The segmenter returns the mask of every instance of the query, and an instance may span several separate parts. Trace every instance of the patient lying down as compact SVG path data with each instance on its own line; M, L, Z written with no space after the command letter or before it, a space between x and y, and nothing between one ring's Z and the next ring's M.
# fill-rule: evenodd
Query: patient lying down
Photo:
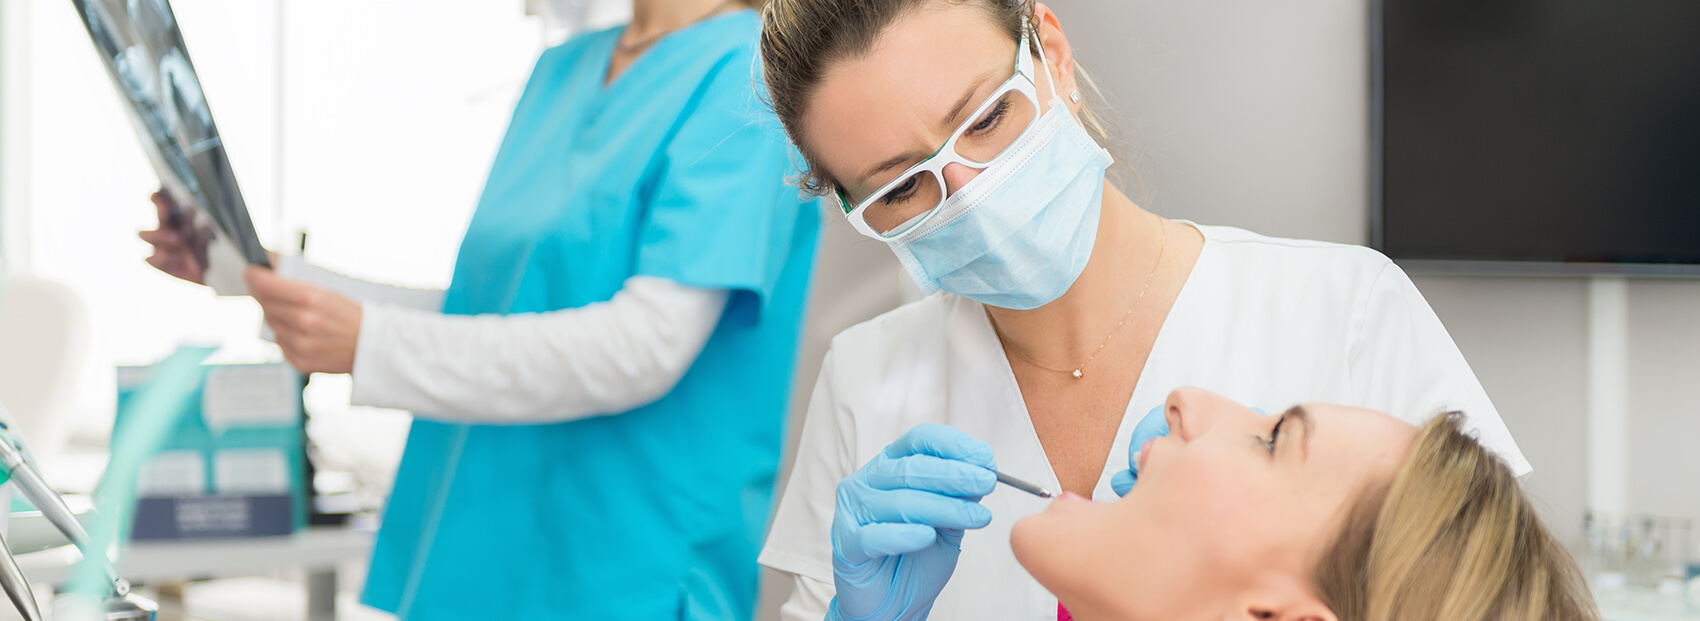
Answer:
M1120 502L1097 503L1069 494L1015 525L1011 541L1019 561L1081 621L1163 619L1307 619L1330 621L1598 619L1597 613L1574 562L1538 519L1507 466L1459 429L1459 415L1439 415L1420 429L1377 411L1326 405L1297 407L1277 417L1264 417L1219 395L1183 388L1167 399L1170 436L1154 440L1140 455L1138 484Z

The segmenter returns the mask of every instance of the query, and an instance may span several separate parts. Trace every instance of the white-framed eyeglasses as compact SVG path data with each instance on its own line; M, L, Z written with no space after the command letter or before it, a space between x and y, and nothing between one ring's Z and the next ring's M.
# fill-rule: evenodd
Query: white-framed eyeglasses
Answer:
M854 205L850 203L840 187L833 190L852 225L862 234L884 241L895 240L930 219L938 212L948 193L943 171L950 164L959 163L974 169L983 169L1011 151L1011 147L1037 123L1039 108L1029 41L1030 31L1025 26L1018 43L1014 74L980 104L964 123L958 127L934 154L907 169Z

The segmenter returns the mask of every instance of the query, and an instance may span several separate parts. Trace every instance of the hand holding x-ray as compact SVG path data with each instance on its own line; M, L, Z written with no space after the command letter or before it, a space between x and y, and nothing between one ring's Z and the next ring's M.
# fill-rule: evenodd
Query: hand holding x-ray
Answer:
M181 243L184 250L175 258L195 261L194 266L179 266L180 277L206 284L222 295L234 295L246 292L241 275L246 264L270 266L268 255L259 240L168 0L72 0L117 88L128 104L129 115L168 198L154 201L162 211L162 228L150 233L162 241Z
M142 231L138 236L154 248L147 262L164 273L186 281L204 285L208 245L214 235L210 228L196 225L165 189L161 189L150 197L156 208L159 223L157 229Z

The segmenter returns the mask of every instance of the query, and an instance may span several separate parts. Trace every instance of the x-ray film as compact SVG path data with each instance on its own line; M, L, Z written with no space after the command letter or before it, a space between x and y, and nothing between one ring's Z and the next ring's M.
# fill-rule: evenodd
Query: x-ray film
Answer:
M269 266L268 256L258 239L207 102L185 46L169 0L72 0L121 96L129 103L130 119L161 182L177 204L186 208L161 225L175 228L190 242L207 278L207 283L221 294L243 293L240 275L244 263Z

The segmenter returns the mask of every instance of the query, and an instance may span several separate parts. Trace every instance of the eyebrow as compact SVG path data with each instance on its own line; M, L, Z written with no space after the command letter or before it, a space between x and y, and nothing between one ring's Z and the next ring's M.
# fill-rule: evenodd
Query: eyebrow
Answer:
M995 77L996 70L990 70L976 77L941 122L941 126L954 128L958 123L958 119L977 91L981 89L987 81ZM909 161L925 157L929 154L921 151L909 151L884 160L865 170L857 179L858 184L866 185L868 180L876 175Z
M1279 416L1283 420L1290 420L1297 421L1304 430L1301 446L1303 451L1301 461L1308 460L1308 446L1310 438L1314 431L1314 422L1305 408L1301 405L1295 405Z

